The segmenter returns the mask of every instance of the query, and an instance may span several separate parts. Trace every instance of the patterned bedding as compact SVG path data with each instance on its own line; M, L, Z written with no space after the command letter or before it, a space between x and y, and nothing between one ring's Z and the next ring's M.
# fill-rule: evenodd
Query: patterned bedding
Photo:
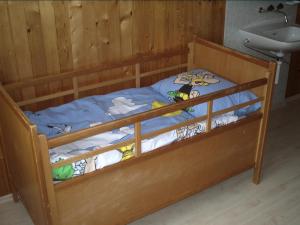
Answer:
M119 119L165 105L170 104L170 99L164 96L150 86L143 88L134 88L115 92L105 95L92 96L84 98L59 106L50 108L36 112L25 112L32 123L36 124L39 132L44 134L48 137L52 137L97 125L103 123ZM133 138L135 128L131 125L100 134L49 150L51 163L53 163L90 151ZM100 154L88 159L81 160L76 162L53 170L53 176L54 180L64 180L100 169L104 167L133 157L134 148L134 144ZM206 127L206 122L201 122L162 134L152 138L142 140L142 152L144 153L168 144L194 135L205 131ZM167 127L195 118L188 110L181 110L144 121L141 124L141 130L143 134ZM231 112L212 119L212 126L213 128L227 124L238 120L238 116Z

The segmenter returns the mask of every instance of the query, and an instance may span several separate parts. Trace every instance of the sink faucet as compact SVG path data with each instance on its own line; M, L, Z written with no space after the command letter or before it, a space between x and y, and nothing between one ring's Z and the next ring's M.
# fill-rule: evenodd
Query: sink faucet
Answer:
M282 3L279 3L276 8L275 10L275 7L272 5L268 6L266 9L262 7L260 7L258 12L261 13L271 12L275 13L279 13L283 15L284 15L285 22L287 25L288 21L288 17L287 15L284 11L280 10L284 8L282 7L284 7Z
M278 10L273 11L281 14L284 15L286 25L288 23L288 19L287 15L284 11Z

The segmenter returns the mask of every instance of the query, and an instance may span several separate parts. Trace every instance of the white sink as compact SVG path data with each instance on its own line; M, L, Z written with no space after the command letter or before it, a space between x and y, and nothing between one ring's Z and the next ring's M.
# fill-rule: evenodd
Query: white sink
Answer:
M241 35L245 41L245 45L248 46L263 50L267 50L275 52L291 52L300 50L300 26L293 24L293 25L281 23L271 24L257 26L253 26L240 30Z

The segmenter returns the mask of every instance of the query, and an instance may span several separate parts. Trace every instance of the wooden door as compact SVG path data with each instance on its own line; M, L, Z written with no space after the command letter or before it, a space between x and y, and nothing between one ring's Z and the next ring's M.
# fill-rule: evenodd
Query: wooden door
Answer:
M300 94L300 51L293 53L291 57L291 61L290 65L288 81L286 95L286 97L289 97ZM299 24L300 24L300 5L298 5L298 9L296 23Z

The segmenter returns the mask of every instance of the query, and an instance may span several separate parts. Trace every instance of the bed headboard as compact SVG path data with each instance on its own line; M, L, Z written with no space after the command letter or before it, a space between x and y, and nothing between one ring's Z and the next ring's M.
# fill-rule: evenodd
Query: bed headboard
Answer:
M231 49L226 48L220 45L195 37L193 42L189 43L188 68L189 70L195 68L202 68L222 76L229 80L239 84L263 78L267 78L273 82L276 66L275 62L270 62L263 60L258 59L253 57L236 51ZM262 96L264 90L263 86L254 90L253 90L257 95Z

